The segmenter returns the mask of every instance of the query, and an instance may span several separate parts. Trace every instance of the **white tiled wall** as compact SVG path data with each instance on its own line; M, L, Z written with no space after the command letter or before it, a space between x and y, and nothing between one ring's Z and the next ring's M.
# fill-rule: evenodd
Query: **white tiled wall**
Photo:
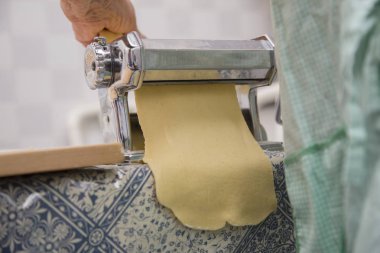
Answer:
M38 147L46 147L67 145L67 119L70 112L76 108L91 106L97 106L97 96L96 92L89 90L85 84L82 65L84 48L75 41L70 25L59 8L59 0L0 0L0 149L8 149ZM139 25L141 30L147 37L160 38L248 39L264 33L271 33L271 29L269 13L269 0L134 0Z

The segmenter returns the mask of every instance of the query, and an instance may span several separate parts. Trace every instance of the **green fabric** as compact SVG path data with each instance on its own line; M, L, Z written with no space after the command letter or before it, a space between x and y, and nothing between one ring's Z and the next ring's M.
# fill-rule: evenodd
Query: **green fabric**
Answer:
M376 229L380 224L380 215L377 211L380 207L380 198L376 198L376 194L380 192L380 66L380 25L379 0L319 0L272 0L272 13L276 44L276 57L278 62L281 92L286 158L286 177L289 195L293 206L296 226L297 250L303 252L371 252L375 247L369 247L368 239L372 239L373 245L379 245L380 232Z
M344 202L346 237L347 247L355 252L380 252L380 136L380 0L355 1L351 0L342 3L342 12L348 15L342 15L342 24L341 41L345 42L341 49L341 63L346 95L346 102L345 113L349 139L343 177L344 186Z

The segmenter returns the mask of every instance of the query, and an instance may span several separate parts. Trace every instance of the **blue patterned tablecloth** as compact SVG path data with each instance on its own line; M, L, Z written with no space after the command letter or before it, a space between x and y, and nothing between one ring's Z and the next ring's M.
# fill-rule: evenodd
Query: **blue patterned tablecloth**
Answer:
M63 172L19 177L0 178L0 252L158 252L272 252L295 252L294 227L290 204L287 196L282 159L282 154L266 152L272 159L278 205L277 211L268 216L263 222L255 226L234 227L229 225L217 231L205 231L186 228L175 218L172 212L158 203L155 195L153 175L147 165L101 166Z

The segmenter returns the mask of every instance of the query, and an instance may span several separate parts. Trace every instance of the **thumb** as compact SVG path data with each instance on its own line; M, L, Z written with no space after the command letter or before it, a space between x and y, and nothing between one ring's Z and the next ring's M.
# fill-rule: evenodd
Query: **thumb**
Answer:
M85 46L86 46L92 42L94 38L98 35L98 33L104 29L104 26L102 22L81 23L77 22L79 23L73 23L72 27L74 31L76 39Z
M123 0L115 3L115 5L112 5L111 8L108 13L109 16L106 19L106 24L105 28L114 33L118 33L121 34L126 33L137 30L136 18L134 8L130 1Z

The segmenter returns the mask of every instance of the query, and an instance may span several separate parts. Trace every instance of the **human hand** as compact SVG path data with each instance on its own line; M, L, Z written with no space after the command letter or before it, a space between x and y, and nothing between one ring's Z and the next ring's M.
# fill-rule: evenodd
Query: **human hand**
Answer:
M122 34L123 33L127 33L131 31L137 31L136 17L132 3L128 0L61 0L61 7L66 16L72 23L72 24L76 39L84 45L88 45L98 33L105 29L109 30L110 32Z

